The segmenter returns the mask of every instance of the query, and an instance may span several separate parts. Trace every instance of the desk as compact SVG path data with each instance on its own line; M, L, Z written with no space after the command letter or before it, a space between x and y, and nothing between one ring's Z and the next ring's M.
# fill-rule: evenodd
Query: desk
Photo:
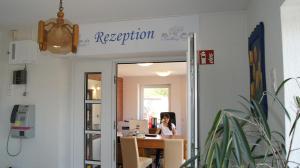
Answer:
M158 128L149 128L149 134L156 134L156 132Z
M187 159L187 141L183 138L185 137L177 135L173 136L165 136L157 135L157 137L153 137L137 138L137 142L139 150L140 157L141 156L145 156L145 154L144 150L147 149L164 149L164 140L167 139L184 139L184 159Z

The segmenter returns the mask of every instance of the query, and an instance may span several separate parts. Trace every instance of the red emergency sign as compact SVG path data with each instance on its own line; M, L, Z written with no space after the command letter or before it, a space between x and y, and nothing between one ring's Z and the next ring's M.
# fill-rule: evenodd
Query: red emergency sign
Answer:
M198 53L199 60L199 64L203 65L210 64L214 64L214 50L199 50Z

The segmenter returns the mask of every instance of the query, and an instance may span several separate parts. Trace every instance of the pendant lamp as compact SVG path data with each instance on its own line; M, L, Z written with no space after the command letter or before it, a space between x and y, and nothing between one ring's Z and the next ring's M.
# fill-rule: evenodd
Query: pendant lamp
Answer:
M76 54L78 45L79 37L79 27L77 24L73 24L69 21L66 19L64 19L64 13L63 11L64 9L62 5L62 0L60 0L59 9L58 13L57 14L57 18L52 18L46 21L44 21L40 20L38 26L38 39L39 47L40 51L44 51L48 50L50 52L54 54L66 54L71 52Z

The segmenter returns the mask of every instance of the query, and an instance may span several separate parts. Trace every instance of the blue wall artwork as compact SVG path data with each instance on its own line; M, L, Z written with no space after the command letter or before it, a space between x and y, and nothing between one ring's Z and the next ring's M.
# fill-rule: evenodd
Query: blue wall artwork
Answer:
M256 26L255 30L251 33L251 35L248 40L249 59L250 69L250 93L251 99L261 102L262 107L265 113L266 117L268 116L268 109L267 96L265 96L261 99L263 95L264 91L266 91L267 87L266 86L266 81L265 60L265 47L264 28L264 24L261 22L260 24Z

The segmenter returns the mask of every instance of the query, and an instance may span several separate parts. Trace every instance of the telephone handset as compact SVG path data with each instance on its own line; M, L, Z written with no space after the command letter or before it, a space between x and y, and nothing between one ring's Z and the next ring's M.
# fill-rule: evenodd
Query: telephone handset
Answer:
M20 105L14 105L11 116L10 121L10 123L15 123L17 113L19 106Z

